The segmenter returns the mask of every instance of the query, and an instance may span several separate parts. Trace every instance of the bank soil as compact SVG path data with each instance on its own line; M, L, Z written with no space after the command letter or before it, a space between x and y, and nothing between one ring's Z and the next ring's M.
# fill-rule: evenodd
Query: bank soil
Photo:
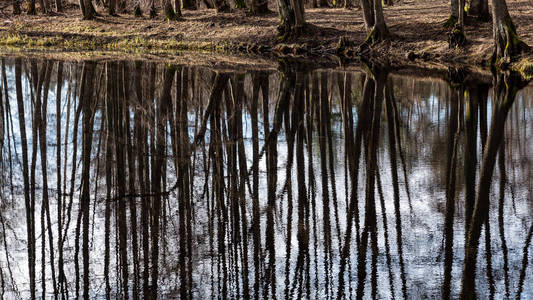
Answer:
M177 21L167 21L160 15L154 19L147 18L146 9L143 18L136 18L130 12L108 17L101 8L101 15L94 21L81 20L81 14L75 6L69 6L64 13L53 15L3 17L0 26L0 45L6 48L57 51L118 51L152 53L166 53L183 50L250 53L263 56L283 55L310 56L335 55L340 38L345 38L347 49L354 49L367 38L361 9L330 8L306 9L306 20L308 25L302 35L290 41L281 41L278 37L277 27L279 23L278 13L274 11L266 15L254 16L242 9L234 9L231 13L217 13L212 9L184 10L182 19ZM392 35L389 40L372 48L374 56L398 60L409 60L482 65L487 62L492 52L492 26L490 22L480 22L473 18L467 18L466 35L468 42L463 48L448 49L448 29L443 26L450 14L449 1L401 1L385 8L386 21ZM521 39L533 47L533 0L508 0L507 4ZM355 51L346 51L340 56L356 56ZM275 3L270 3L270 8L275 8Z

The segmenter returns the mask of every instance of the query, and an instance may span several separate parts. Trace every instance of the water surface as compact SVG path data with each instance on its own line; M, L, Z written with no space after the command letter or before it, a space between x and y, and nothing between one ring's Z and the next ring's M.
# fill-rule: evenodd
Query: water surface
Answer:
M234 298L325 299L329 298L430 299L459 295L465 255L466 227L470 223L480 188L489 188L488 222L482 226L474 278L479 298L533 298L533 276L531 239L533 219L532 132L533 88L503 75L487 78L450 70L449 76L422 77L417 74L402 75L374 66L365 71L313 68L281 62L278 70L235 71L137 61L69 62L6 58L2 60L0 143L1 150L1 218L0 241L1 291L3 298L59 297L120 298ZM481 169L494 165L492 176L481 182ZM482 163L484 152L495 157Z

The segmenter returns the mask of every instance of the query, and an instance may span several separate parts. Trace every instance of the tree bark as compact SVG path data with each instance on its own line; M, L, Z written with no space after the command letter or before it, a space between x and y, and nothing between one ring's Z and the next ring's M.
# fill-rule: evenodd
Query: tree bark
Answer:
M197 8L197 4L196 0L182 0L183 8L184 9L192 10L196 10Z
M508 11L505 0L492 0L493 35L494 43L494 47L492 59L492 64L497 64L501 59L510 60L529 48L524 42L520 40L516 32L516 28Z
M79 0L80 8L82 12L82 19L85 20L90 20L95 18L96 16L96 12L92 3L91 0Z
M278 8L281 21L278 27L279 36L284 40L289 39L293 37L297 37L302 31L305 25L305 18L304 16L305 12L303 0L278 0Z
M229 12L230 10L230 6L227 0L214 0L214 2L217 14L218 13L225 12Z

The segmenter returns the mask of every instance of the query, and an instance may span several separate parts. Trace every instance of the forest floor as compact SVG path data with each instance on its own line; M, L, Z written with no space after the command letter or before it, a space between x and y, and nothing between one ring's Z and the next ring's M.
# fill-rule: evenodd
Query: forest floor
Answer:
M277 12L255 17L242 9L236 9L229 13L216 14L213 9L183 10L183 19L176 21L165 21L162 15L152 19L147 17L137 18L130 14L121 14L109 17L103 10L97 19L89 21L82 20L80 11L74 6L66 8L65 13L50 15L3 17L0 21L0 47L17 50L71 51L113 51L135 53L169 54L173 51L188 50L225 53L252 53L261 56L334 54L339 38L344 37L354 48L363 41L367 35L361 9L328 8L306 9L306 20L309 24L302 35L290 41L280 42L277 33L279 18ZM484 65L492 52L492 26L490 22L480 22L473 18L467 18L465 32L468 42L462 49L448 49L448 29L443 26L450 14L449 1L419 1L403 0L384 9L385 18L391 34L389 41L377 45L375 53L405 61L408 54L420 61L432 61ZM533 0L507 0L509 10L517 27L520 38L533 47Z

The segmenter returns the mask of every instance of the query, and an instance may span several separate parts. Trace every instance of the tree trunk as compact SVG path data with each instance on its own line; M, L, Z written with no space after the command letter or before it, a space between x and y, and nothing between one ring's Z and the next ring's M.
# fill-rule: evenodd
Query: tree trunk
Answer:
M116 15L116 0L109 0L108 5L108 14L112 16Z
M36 9L35 0L30 0L28 4L27 14L30 15L35 15L36 13Z
M197 8L197 4L196 0L182 0L183 8L184 9L192 10L196 10Z
M95 18L96 14L96 12L92 3L91 0L79 0L80 4L80 8L82 12L83 20L90 20Z
M468 7L467 14L473 16L477 16L478 20L481 21L485 22L490 21L490 15L489 11L488 0L470 0L468 3Z
M41 8L41 13L46 14L48 12L47 9L47 4L46 6L45 0L39 0L40 10Z
M163 3L163 7L164 13L166 20L170 21L172 20L176 20L178 16L176 12L173 7L172 2L169 0L164 0ZM178 2L180 1L178 0L177 0Z
M371 31L375 23L374 11L371 0L361 0L361 4L363 12L363 16L365 24L366 29L367 31Z
M385 22L383 11L382 1L380 0L374 0L374 13L375 19L374 30L374 34L377 36L374 38L374 42L377 42L386 39L388 35L388 30L386 25Z
M492 0L493 33L494 45L492 60L492 64L497 64L502 59L508 61L517 55L530 48L521 40L520 40L516 32L516 28L509 14L505 0Z
M228 0L214 0L214 2L217 14L218 13L224 12L228 12L230 11L230 7L228 2L226 1Z
M178 17L182 17L181 7L181 3L180 0L174 0L174 10L177 18Z
M21 13L20 3L19 0L12 0L13 10L13 15L20 15Z
M305 25L304 8L303 0L278 0L278 8L280 16L281 22L278 28L279 35L283 41L293 37L297 37L302 31Z

